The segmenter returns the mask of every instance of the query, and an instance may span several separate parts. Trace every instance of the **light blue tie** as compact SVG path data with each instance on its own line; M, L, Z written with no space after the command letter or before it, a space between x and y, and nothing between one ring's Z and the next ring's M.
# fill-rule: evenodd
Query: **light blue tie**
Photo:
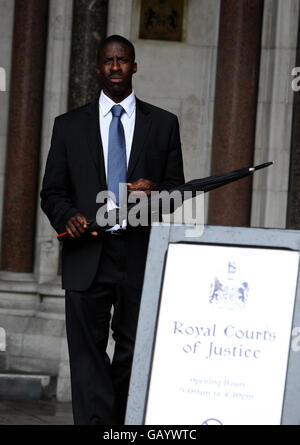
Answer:
M116 204L119 205L119 183L126 183L127 175L126 146L124 130L120 117L124 111L121 105L114 105L111 110L112 114L112 118L109 129L108 150L108 169L107 180L108 190L114 193L116 200Z

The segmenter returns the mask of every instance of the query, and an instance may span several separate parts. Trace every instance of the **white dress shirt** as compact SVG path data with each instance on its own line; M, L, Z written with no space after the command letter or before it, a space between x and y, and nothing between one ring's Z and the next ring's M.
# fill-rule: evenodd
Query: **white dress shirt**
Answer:
M121 120L124 129L126 148L126 156L127 166L128 168L132 144L135 125L136 111L136 99L133 90L132 93L122 101L119 103L125 110L121 116ZM99 102L99 109L100 131L102 143L106 176L107 174L108 154L108 150L109 128L112 118L111 108L117 104L102 91L101 92ZM108 199L107 208L109 210L116 208L116 205L112 199Z

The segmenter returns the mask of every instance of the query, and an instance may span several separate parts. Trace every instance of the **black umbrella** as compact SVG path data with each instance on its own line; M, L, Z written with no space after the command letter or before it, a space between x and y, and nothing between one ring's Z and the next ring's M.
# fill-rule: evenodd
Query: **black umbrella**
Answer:
M195 196L197 192L201 191L205 193L235 181L251 175L256 171L267 167L273 164L273 162L269 162L253 167L248 167L236 170L223 174L215 175L200 179L195 179L169 190L168 193L175 191L179 191L185 199L184 192L192 191L192 196ZM101 232L113 227L107 224L107 220L108 212L105 216L105 221L103 225L98 225L96 221L89 222L86 231L89 232L96 231ZM143 200L142 204L138 203L127 204L127 212L138 205L140 210L147 207L150 212L152 207L149 205L154 203L149 197ZM113 221L119 221L119 209L114 209L108 213L112 218ZM57 238L61 241L65 239L71 239L67 232L57 235Z
M208 192L214 189L225 185L235 181L251 175L256 171L267 167L273 164L273 162L268 162L257 166L244 168L232 171L228 173L211 176L205 178L192 180L184 184L173 189L173 190L186 191L190 191L194 192L199 191Z

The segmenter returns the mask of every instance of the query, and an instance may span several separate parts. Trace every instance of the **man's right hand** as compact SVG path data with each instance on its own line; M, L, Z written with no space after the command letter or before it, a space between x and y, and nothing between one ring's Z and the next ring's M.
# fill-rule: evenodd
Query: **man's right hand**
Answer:
M87 221L84 215L78 213L74 216L69 219L66 224L66 230L71 238L76 239L80 238L85 232L85 230L87 226ZM99 234L96 232L91 232L92 235L96 236Z

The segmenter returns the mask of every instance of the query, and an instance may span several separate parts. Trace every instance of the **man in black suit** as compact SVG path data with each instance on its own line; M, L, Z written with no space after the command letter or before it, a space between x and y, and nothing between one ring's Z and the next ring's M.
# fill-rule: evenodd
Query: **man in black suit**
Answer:
M97 194L116 184L116 172L123 161L115 157L114 150L119 151L128 165L119 171L119 183L125 174L129 194L142 190L148 194L153 190L167 190L184 182L183 168L178 121L175 115L139 100L132 91L132 76L137 70L134 47L128 40L120 36L111 36L100 44L98 70L102 85L100 98L90 104L74 110L56 118L41 193L41 205L55 230L59 233L67 231L71 239L64 241L62 255L62 284L66 292L66 323L70 362L74 423L79 424L122 424L124 420L133 353L150 227L115 227L113 231L87 233L86 226L89 220L95 220L99 205L96 201ZM114 357L111 364L106 352L112 306L114 310L111 326L115 343ZM118 203L116 198L108 203L113 209Z

